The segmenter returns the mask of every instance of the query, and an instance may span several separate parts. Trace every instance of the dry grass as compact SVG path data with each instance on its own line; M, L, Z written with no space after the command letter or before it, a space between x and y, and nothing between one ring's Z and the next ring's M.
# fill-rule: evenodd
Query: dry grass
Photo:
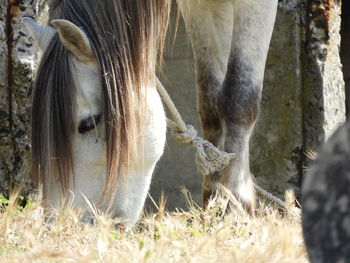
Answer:
M144 216L136 228L126 231L115 229L116 222L104 216L97 216L97 221L95 225L84 224L79 221L80 213L71 209L59 212L56 222L46 225L39 216L40 206L34 204L19 212L13 198L0 215L0 262L131 262L241 262L255 263L260 262L276 263L293 262L308 262L302 238L300 222L287 213L283 216L273 207L264 205L258 210L254 218L248 216L239 206L228 215L224 216L226 201L220 199L210 204L208 210L203 211L189 200L189 211L172 213L164 212L163 206L159 207L159 213Z

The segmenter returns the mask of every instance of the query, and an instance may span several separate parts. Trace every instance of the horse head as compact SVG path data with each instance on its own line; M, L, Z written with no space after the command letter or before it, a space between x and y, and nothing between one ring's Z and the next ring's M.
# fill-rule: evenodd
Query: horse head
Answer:
M32 122L32 177L39 187L42 184L46 207L57 208L62 205L62 200L71 200L76 207L87 207L86 198L101 209L109 210L112 215L123 218L126 223L133 224L139 217L146 197L154 167L163 152L166 126L164 111L158 94L151 83L144 82L140 91L127 91L133 88L126 85L117 85L123 77L116 75L114 69L108 71L107 62L113 63L120 58L106 54L93 43L85 30L66 19L53 19L50 26L41 25L31 18L24 18L24 22L39 48L44 54L38 71L33 99ZM130 103L138 100L130 96L138 97L145 112L140 112L139 103ZM133 152L130 158L122 156L126 151ZM118 166L117 172L109 170L112 162L112 168ZM109 152L108 147L114 147L114 155ZM112 115L121 120L117 123ZM134 120L129 127L128 119ZM132 137L128 136L127 132L134 133ZM114 82L117 89L113 89ZM135 130L140 133L135 135ZM114 158L117 164L113 163Z

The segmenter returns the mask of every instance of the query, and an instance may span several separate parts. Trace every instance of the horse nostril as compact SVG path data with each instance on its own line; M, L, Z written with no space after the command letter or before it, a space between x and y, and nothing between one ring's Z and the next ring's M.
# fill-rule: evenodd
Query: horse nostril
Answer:
M101 114L97 115L90 116L80 121L78 128L78 132L81 134L84 134L90 131L96 127L100 121L101 117Z

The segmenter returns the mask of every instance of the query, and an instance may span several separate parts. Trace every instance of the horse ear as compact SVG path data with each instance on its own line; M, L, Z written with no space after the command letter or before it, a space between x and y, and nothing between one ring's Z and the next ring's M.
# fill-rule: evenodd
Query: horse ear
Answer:
M84 31L74 24L69 21L62 19L56 19L51 21L51 23L57 30L61 41L64 46L71 52L80 60L84 62L88 62L96 59L92 49L90 42Z
M42 51L46 49L55 33L55 29L49 26L46 26L38 23L33 19L29 17L23 17L23 19L22 20L28 31L28 32L32 38L36 41L39 47Z

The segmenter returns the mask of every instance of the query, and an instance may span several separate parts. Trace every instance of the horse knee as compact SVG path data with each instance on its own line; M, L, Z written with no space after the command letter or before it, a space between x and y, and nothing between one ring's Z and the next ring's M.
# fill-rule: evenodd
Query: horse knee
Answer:
M245 81L247 82L232 85L226 84L222 91L220 98L220 112L225 123L230 124L243 126L246 129L250 129L256 121L259 111L261 99L261 87L255 84L250 81Z
M245 54L237 50L230 58L224 82L223 82L219 97L219 102L220 112L226 122L238 124L248 129L255 123L259 110L260 103L263 84L263 70L247 59Z

